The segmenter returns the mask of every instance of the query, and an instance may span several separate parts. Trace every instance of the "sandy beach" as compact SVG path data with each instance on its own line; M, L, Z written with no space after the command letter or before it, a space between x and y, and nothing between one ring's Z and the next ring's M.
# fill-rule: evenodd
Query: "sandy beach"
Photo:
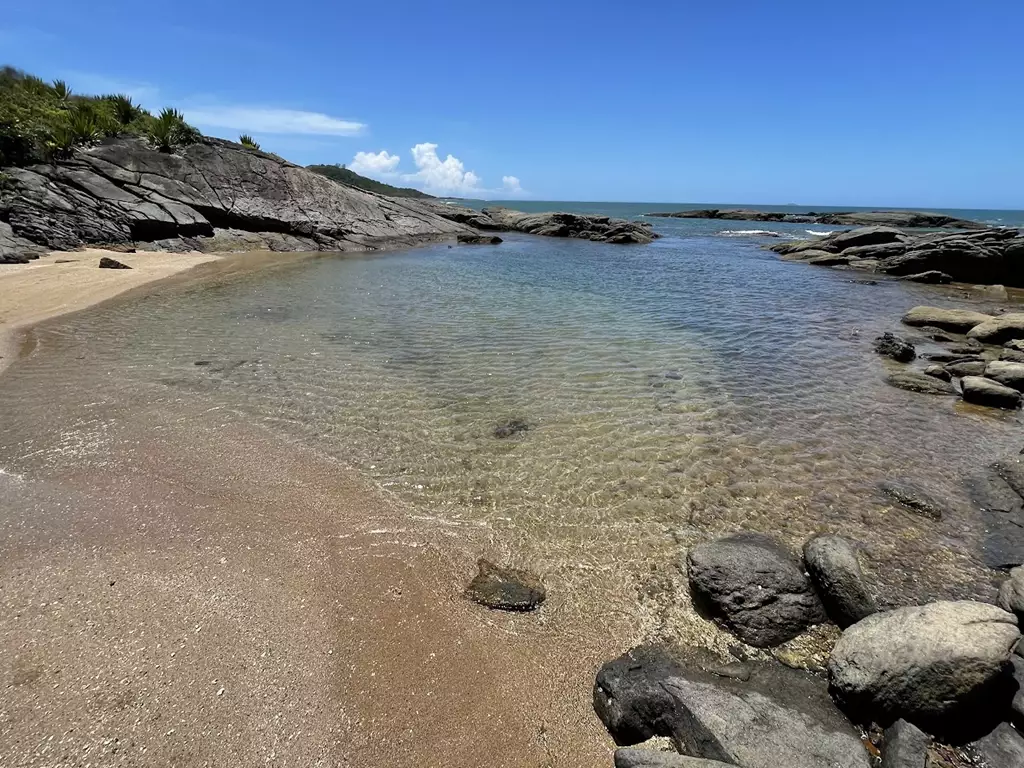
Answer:
M476 525L447 530L423 520L339 461L215 409L201 399L145 400L78 387L61 345L42 324L32 334L43 339L31 357L52 372L43 377L16 364L0 377L4 402L42 405L5 412L0 449L0 646L5 697L0 709L0 756L11 766L466 766L590 766L610 763L612 744L591 709L592 679L600 662L620 652L629 627L623 617L567 611L566 585L549 581L550 605L538 614L509 616L470 603L462 594L480 556L507 558L507 546ZM34 265L6 269L0 280L0 317L7 335L211 260L205 255L118 254L136 270L98 270L96 252L50 255ZM258 256L220 261L211 276L270 263Z

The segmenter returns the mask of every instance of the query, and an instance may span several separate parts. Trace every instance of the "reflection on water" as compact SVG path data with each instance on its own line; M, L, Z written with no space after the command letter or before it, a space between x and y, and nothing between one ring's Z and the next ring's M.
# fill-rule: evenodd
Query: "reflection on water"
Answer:
M286 269L155 294L54 324L47 332L51 354L36 354L0 381L8 435L25 435L43 422L86 418L90 400L176 400L263 423L318 445L360 469L411 503L419 516L489 527L518 557L542 568L615 568L672 562L683 546L715 532L747 528L776 533L795 545L817 530L843 531L866 541L877 577L897 594L972 594L986 578L975 557L980 523L964 509L937 523L892 507L876 490L880 480L904 476L953 501L962 499L959 477L1020 446L1018 418L958 409L953 400L914 395L884 385L885 364L871 351L871 340L916 303L949 303L941 289L896 283L862 284L854 274L780 262L755 240L685 235L682 223L658 223L668 236L646 248L515 237L498 247L450 248L443 245L383 256L318 259ZM495 427L519 419L528 429L497 438ZM20 454L10 444L0 447L0 465Z

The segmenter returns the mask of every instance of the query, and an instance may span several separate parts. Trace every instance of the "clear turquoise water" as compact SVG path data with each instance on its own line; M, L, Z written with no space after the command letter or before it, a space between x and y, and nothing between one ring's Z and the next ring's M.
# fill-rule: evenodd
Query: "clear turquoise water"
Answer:
M905 309L923 303L991 309L1006 305L961 290L887 282L866 286L860 274L782 262L761 247L771 239L721 232L761 228L802 234L808 226L653 220L664 237L649 246L632 247L516 236L493 248L435 246L374 256L328 256L272 271L165 290L55 323L40 335L41 349L0 379L0 429L20 435L54 419L53 401L63 403L60 418L69 421L97 400L189 403L197 413L253 420L338 456L399 497L422 519L486 527L515 556L548 571L640 569L672 563L686 545L718 532L743 528L773 532L795 546L814 531L841 531L867 542L874 572L893 594L974 594L991 582L976 558L981 524L964 506L960 477L1020 446L1020 417L960 407L953 400L910 394L885 385L886 364L870 349L874 335L898 328ZM878 482L906 476L949 499L955 511L939 524L895 509L876 491ZM493 428L512 417L529 423L530 431L510 439L496 439ZM31 470L14 448L0 444L0 466ZM581 205L576 208L621 215L653 206Z

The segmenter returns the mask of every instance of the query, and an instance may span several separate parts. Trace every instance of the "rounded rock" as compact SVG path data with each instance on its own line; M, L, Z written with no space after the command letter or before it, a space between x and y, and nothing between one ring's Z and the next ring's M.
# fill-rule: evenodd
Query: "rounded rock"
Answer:
M855 546L852 542L842 537L833 535L821 535L811 539L804 545L804 561L817 588L828 615L838 626L845 628L876 612L877 607L864 582Z
M968 375L961 378L961 387L963 399L968 402L981 405L1011 410L1019 408L1021 404L1021 393L1014 389L1003 385L982 376Z

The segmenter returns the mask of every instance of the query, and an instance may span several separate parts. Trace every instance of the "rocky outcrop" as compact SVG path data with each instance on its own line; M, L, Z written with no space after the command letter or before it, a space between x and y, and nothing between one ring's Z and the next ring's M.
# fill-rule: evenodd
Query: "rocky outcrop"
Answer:
M804 561L830 618L840 627L845 628L876 612L877 607L863 580L861 569L854 544L843 537L831 535L822 535L809 540L804 547Z
M621 244L647 244L659 237L647 222L639 222L599 215L580 214L560 212L526 213L501 207L488 207L480 211L461 206L435 201L421 201L420 204L442 217L484 230L510 231L544 236L570 238Z
M343 185L269 154L251 150L231 142L206 138L173 154L155 151L139 138L116 138L76 153L72 159L57 164L4 169L11 181L0 196L0 218L11 235L0 233L0 247L5 258L30 256L26 249L69 250L85 245L122 245L146 242L165 249L221 250L232 247L284 250L356 250L422 242L469 232L467 227L437 215L411 200L390 198Z
M886 226L906 228L925 228L929 229L946 228L970 230L986 229L986 224L933 213L910 211L826 212L819 213L815 212L798 213L766 211L747 209L702 209L673 212L658 212L645 214L652 217L698 219L711 219L833 225L838 226Z
M106 269L131 269L131 267L121 262L109 257L102 257L99 261L98 267Z
M790 260L811 260L802 254L822 249L833 254L834 264L827 264L823 261L811 262L821 265L836 266L839 260L845 260L846 266L924 282L941 283L955 281L983 284L1024 286L1024 239L1018 229L981 227L978 231L952 234L934 233L912 235L891 227L872 226L834 234L814 240L775 244L770 249Z
M700 670L679 665L662 650L640 647L604 665L597 675L594 691L594 709L617 744L623 746L635 745L656 735L671 738L680 754L751 768L784 765L788 768L867 768L870 762L856 732L840 717L817 680L783 667L760 671L747 682L712 678Z
M908 607L872 615L847 629L836 644L828 663L831 689L838 702L857 720L887 724L902 718L935 734L954 735L990 729L1008 712L1014 691L1010 655L1020 636L1015 617L994 605L968 601L955 601Z
M810 626L825 620L824 609L797 559L770 537L753 533L739 533L694 547L688 554L686 563L689 581L697 606L722 622L744 642L757 647L768 647L778 645L796 637Z

